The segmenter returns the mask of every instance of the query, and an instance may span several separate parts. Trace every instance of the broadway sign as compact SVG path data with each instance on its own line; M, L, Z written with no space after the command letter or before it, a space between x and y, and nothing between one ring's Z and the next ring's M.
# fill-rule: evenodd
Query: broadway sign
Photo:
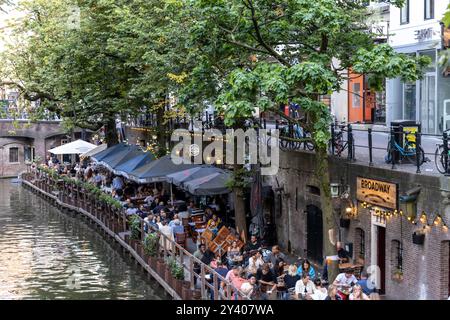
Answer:
M393 209L393 210L397 209L398 189L398 185L394 183L390 183L382 181L370 179L359 177L357 177L357 200L363 202L378 206L385 208Z

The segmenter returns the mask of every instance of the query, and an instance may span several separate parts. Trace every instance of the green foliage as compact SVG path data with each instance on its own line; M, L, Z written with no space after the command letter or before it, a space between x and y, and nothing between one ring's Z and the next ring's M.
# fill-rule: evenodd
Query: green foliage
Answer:
M131 233L131 239L138 240L140 239L141 224L140 217L136 215L132 215L131 217L130 215L129 221Z
M168 261L168 266L171 271L172 275L175 279L182 280L184 280L184 269L183 265L179 263L176 259L172 258L169 258Z
M145 254L146 254L153 257L157 256L158 252L159 242L159 237L158 233L154 232L156 233L148 233L145 237L143 241L143 246Z

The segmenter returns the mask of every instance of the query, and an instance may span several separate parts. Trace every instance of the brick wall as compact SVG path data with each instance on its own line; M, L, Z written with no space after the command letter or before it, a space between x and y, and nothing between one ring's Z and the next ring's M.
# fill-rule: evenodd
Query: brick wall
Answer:
M386 298L399 299L440 299L448 297L448 263L450 233L433 227L426 233L424 245L413 244L412 239L413 232L422 228L409 222L405 218L393 217L387 222L386 231L386 249L385 253L386 261ZM287 249L290 240L292 253L302 256L306 251L306 241L308 233L305 211L308 204L314 204L320 208L320 200L318 196L310 193L308 185L318 186L314 173L314 155L304 152L280 152L280 172L274 177L265 177L266 181L276 188L279 184L283 189L282 214L276 217L277 231L280 244L283 248ZM445 221L450 225L449 214L448 193L442 192L440 186L442 177L411 174L387 169L370 167L335 159L331 163L331 181L350 186L351 197L356 204L356 177L358 176L398 183L400 196L412 188L421 187L421 192L418 198L416 211L419 216L423 209L429 215L429 224L436 213L445 213ZM353 253L357 255L359 251L359 235L356 231L357 227L365 231L365 267L371 266L371 257L372 225L369 210L358 205L358 218L352 221L348 229L339 228L344 243L353 243ZM403 248L403 269L404 275L402 281L394 281L392 277L394 272L395 264L392 260L393 240L401 241ZM338 203L334 203L337 222L340 208Z

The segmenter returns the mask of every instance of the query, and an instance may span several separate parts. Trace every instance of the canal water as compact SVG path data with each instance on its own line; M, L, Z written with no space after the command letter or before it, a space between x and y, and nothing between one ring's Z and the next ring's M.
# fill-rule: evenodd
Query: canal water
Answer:
M155 300L168 299L163 289L153 280L149 280L147 274L127 255L122 253L120 246L99 232L95 225L78 215L63 213L33 193L10 180L0 180L0 299L151 299Z

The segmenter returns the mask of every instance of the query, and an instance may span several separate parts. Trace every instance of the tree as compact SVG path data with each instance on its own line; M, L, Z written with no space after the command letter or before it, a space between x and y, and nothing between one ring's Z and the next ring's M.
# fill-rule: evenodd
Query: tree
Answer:
M16 46L8 50L5 57L7 62L3 69L15 80L17 86L28 100L41 101L40 107L34 112L38 115L50 110L62 116L68 128L76 126L97 130L104 126L108 144L118 143L115 125L116 116L126 109L131 113L142 105L142 99L130 95L131 81L140 71L128 65L109 47L110 31L111 26L116 24L120 17L114 14L115 1L82 1L80 6L71 1L55 1L30 0L20 3L21 10L28 13L26 18L14 29L17 40Z
M337 254L328 236L335 227L329 184L330 184L327 149L330 138L329 127L331 118L329 108L319 101L321 96L340 90L347 77L346 70L351 67L355 72L367 75L371 88L379 88L385 78L400 78L405 81L413 81L420 77L423 67L430 61L426 58L414 59L402 54L398 54L387 44L375 45L369 27L366 23L369 13L363 1L343 0L301 0L279 1L253 0L196 0L185 5L186 11L193 22L189 31L191 37L190 44L200 54L197 66L189 73L187 87L190 95L183 101L187 104L200 100L191 97L209 97L224 111L226 123L231 126L240 126L243 120L251 117L255 109L274 112L294 123L299 123L298 119L291 119L279 111L279 106L292 102L299 104L306 114L306 120L300 124L311 132L316 152L316 176L320 186L324 233L324 254L328 256ZM195 83L201 82L203 73L208 73L216 91L195 87ZM241 221L246 212L236 212L236 221ZM398 6L403 1L395 1Z

